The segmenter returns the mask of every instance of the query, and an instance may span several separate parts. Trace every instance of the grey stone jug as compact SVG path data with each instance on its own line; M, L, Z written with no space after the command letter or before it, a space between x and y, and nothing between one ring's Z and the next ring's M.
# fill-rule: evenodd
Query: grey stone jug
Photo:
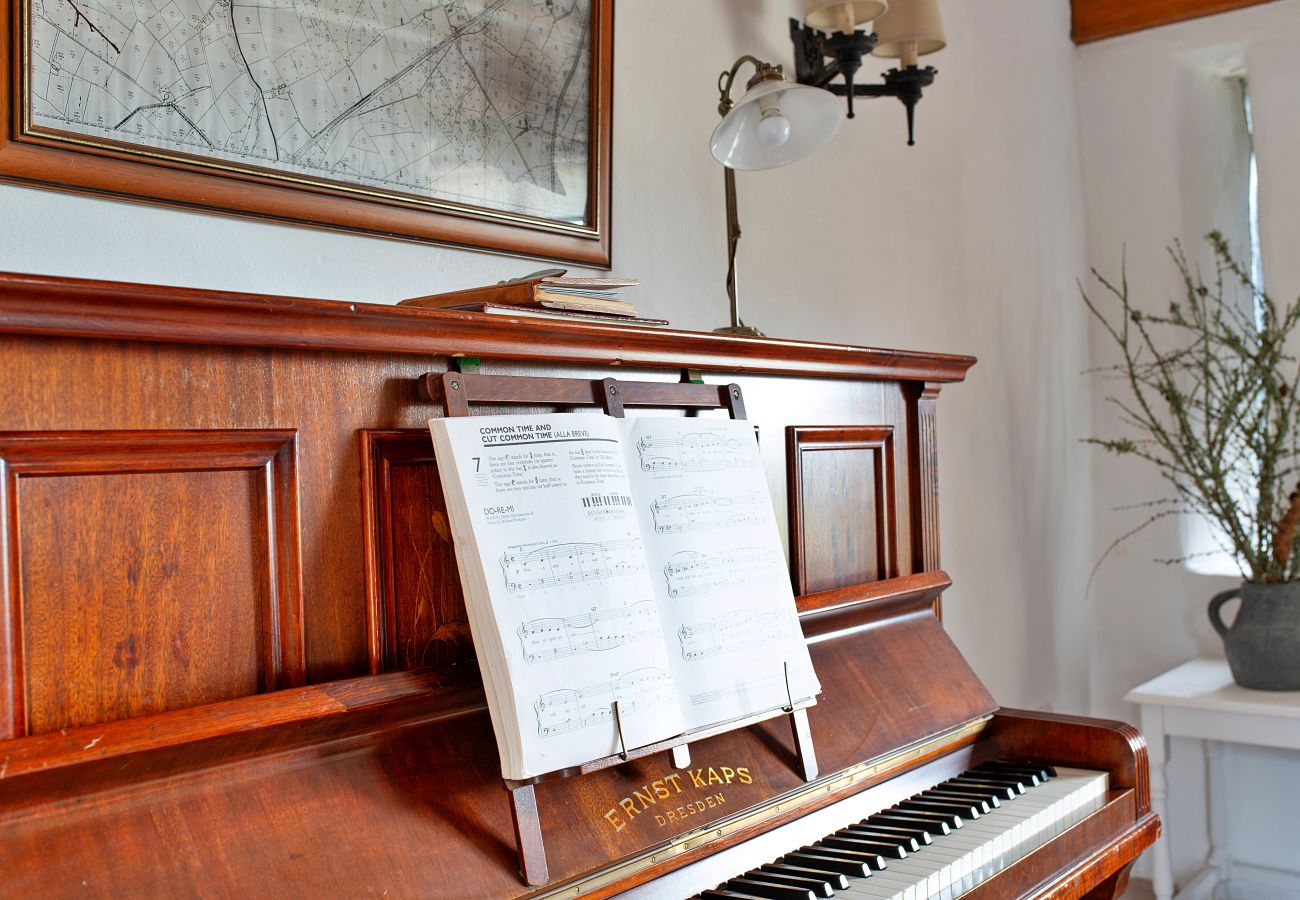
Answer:
M1216 595L1209 604L1208 613L1211 623L1223 640L1230 669L1237 684L1248 688L1279 691L1300 690L1300 582L1260 584L1246 582L1239 587ZM1223 605L1238 596L1242 604L1231 626L1225 625L1221 617Z

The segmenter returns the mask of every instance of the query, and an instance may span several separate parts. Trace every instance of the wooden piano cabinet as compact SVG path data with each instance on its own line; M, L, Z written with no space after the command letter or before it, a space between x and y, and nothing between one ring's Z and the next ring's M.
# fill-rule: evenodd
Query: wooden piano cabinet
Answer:
M1002 873L1002 895L1084 896L1113 886L1154 832L1141 739L1111 724L1000 710L941 627L937 605L950 580L938 563L937 406L940 385L963 380L971 357L145 286L0 273L0 560L0 892L17 896L303 896L602 897L673 874L865 791L885 798L935 773L953 773L980 754L1021 753L1110 771L1117 791L1094 823ZM693 743L689 769L675 769L667 751L578 777L534 786L552 882L539 892L520 882L509 806L473 654L426 420L447 412L420 380L458 369L472 356L481 374L740 386L802 586L799 613L824 690L809 717L821 774L810 784L799 778L790 729L779 719Z

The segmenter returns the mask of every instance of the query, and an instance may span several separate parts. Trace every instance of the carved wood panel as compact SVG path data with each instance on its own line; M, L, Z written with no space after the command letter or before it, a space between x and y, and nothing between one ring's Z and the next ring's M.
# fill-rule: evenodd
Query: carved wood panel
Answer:
M365 430L361 432L363 514L365 522L365 553L371 668L373 673L463 662L473 658L473 650L441 484L429 432L421 429Z
M894 426L839 426L817 427L791 426L787 428L787 449L791 570L796 593L803 594L899 576Z
M303 683L304 667L295 431L92 431L0 433L0 468L4 516L0 536L7 571L0 608L0 737L14 737L204 704Z

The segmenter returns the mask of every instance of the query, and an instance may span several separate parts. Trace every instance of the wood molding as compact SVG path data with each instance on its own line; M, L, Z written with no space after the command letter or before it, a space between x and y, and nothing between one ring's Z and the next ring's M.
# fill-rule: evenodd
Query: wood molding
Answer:
M914 405L909 417L911 453L909 470L911 479L910 489L912 534L913 571L918 572L940 570L940 552L937 415L937 403L941 387L938 383L929 382L919 386L915 391ZM935 604L936 615L942 618L942 602L940 597Z
M370 665L372 674L430 666L444 666L473 661L474 655L446 510L429 433L426 429L368 430L360 432L365 574ZM420 470L422 477L416 485L402 485L416 493L401 496L394 476L404 470Z
M975 361L973 357L658 329L563 323L478 314L77 279L0 273L0 333L49 335L205 345L358 351L405 355L473 356L482 358L737 372L944 382L961 381Z
M1075 44L1083 44L1188 20L1227 12L1273 1L1271 0L1141 0L1072 0L1072 37Z
M787 475L790 563L795 593L800 594L829 589L819 581L828 576L837 582L832 588L875 580L879 581L899 577L895 466L895 441L894 426L787 426ZM810 453L863 451L871 456L874 509L835 509L828 497L809 498L811 485L806 483L806 454ZM816 507L819 516L835 520L838 528L847 529L854 523L871 520L874 533L874 572L811 572L810 565L809 511ZM842 535L836 550L847 554L849 541ZM837 486L815 478L813 482L831 490ZM862 576L874 573L874 579Z
M43 711L34 725L28 671L36 656L25 633L33 577L27 550L39 555L52 552L49 546L23 547L32 505L21 500L25 480L44 485L72 476L193 475L246 471L252 474L265 545L245 562L261 569L266 581L257 622L259 646L250 651L259 659L256 691L266 692L301 684L305 681L295 430L188 431L124 431L0 432L0 476L4 513L0 546L6 571L0 615L0 740L69 725L87 724L83 709L80 721L61 721L66 712ZM169 635L161 652L131 631L109 651L114 633L88 636L100 655L108 654L131 694L130 705L152 711L166 702L163 691L184 672L185 695L206 698L213 691L229 693L230 687L204 684L203 672L228 667L227 660L201 658L206 644L188 632ZM124 579L130 587L146 576L141 559L157 552L157 547L140 548L139 558L118 561L123 571L106 571L101 579L78 585L80 596L63 600L82 604L87 616L103 614L119 625L133 620L115 591ZM57 668L69 650L65 635L41 629L39 653ZM167 580L184 571L189 555L160 561L160 578ZM130 515L135 511L115 499L104 515ZM205 539L201 528L185 534L169 532L176 542ZM185 611L195 624L215 614L212 608ZM37 681L60 697L73 686L53 687L46 678ZM95 521L77 523L88 530L87 539L106 524ZM181 510L197 517L212 514L209 509ZM75 559L58 557L58 566L75 566ZM80 539L62 532L60 546Z

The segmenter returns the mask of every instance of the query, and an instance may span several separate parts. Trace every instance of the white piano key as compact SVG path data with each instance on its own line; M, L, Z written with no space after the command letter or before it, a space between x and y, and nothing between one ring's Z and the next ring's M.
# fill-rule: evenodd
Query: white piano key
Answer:
M857 897L872 900L954 900L1067 829L1104 804L1109 789L1106 774L1061 767L1057 777L1016 797L947 835L933 835L933 843L909 854L907 860L887 860L888 868L865 879L850 878L850 888L836 892L836 897ZM862 793L808 815L684 869L665 875L622 896L647 900L660 900L667 896L686 896L711 888L763 863L770 862L801 846L809 845L882 809L879 801L870 806ZM900 793L884 804L905 799ZM926 890L916 890L920 882Z
M907 860L890 862L893 876L908 875L914 878L918 898L956 898L1063 831L1100 803L1104 796L1107 779L1104 775L1063 769L1057 777L978 819L950 835L936 836L935 842L910 855ZM840 892L836 896L880 897L883 882L865 894L855 892L870 879L852 881L848 891ZM901 891L892 896L903 898L907 893Z

